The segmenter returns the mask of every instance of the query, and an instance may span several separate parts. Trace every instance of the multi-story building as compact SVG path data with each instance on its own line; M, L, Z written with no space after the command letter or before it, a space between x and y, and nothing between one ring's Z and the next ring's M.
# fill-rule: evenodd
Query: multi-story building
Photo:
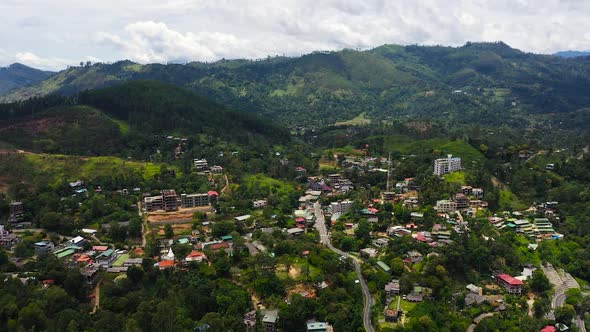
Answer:
M9 206L9 213L11 216L20 217L24 212L23 202L11 202Z
M522 291L523 287L523 283L522 281L511 276L506 274L498 274L495 279L498 284L505 289L505 291L511 294L520 294Z
M462 169L461 164L461 158L456 157L452 157L452 155L448 155L448 157L444 158L436 159L434 163L434 174L441 176L445 174L461 170Z
M458 209L457 202L452 201L448 200L441 200L437 201L435 209L439 212L453 212L457 210Z
M330 204L332 211L333 214L337 213L342 214L348 212L352 207L352 201L348 200L343 200L345 201L333 202Z
M48 241L39 241L41 242L37 242L34 244L35 254L38 255L45 254L50 252L53 250L54 246L52 242Z
M0 225L0 247L4 248L5 249L10 249L20 241L20 239L16 234L12 233L11 233L7 230L5 230L3 225Z
M469 207L470 203L470 201L465 194L461 193L457 193L453 198L453 201L457 203L457 209L465 209Z
M337 184L339 183L341 179L341 175L339 174L331 174L329 175L328 176L328 181L332 184Z
M208 206L210 202L208 193L196 193L194 194L181 194L181 207L184 208L189 208L203 206Z
M211 172L217 174L221 174L223 171L223 167L218 165L215 165L210 168L210 170Z
M163 198L160 194L160 196L155 196L145 197L144 200L144 204L145 210L149 212L163 209Z
M163 209L166 211L172 211L177 210L178 204L178 199L175 190L169 189L167 190L162 190L161 193L163 201Z
M385 285L384 289L386 294L386 296L390 298L400 294L400 287L399 280L395 279L394 279L389 282L389 283Z
M198 171L204 171L209 170L209 168L208 163L206 159L194 159L194 168Z

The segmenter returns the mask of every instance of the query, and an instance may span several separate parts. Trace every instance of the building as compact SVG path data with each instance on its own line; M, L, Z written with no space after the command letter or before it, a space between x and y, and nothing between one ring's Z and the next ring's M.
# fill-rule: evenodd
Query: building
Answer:
M223 171L223 167L218 165L215 165L210 168L210 170L211 172L217 174L221 174Z
M206 159L194 159L194 168L198 171L205 171L209 170L209 168L208 163Z
M84 279L85 283L88 285L93 286L96 284L98 273L98 268L96 267L88 267L81 270L80 269L80 273Z
M41 242L37 242L34 244L35 254L37 255L46 254L52 251L54 247L53 243L49 241L39 241Z
M279 318L278 314L278 310L266 310L262 320L263 328L264 328L264 332L275 332L277 327Z
M385 201L391 201L395 200L396 194L396 192L386 191L384 192L382 192L382 199Z
M376 257L378 253L378 252L376 249L372 248L364 248L360 250L360 256L363 257L369 258Z
M341 175L339 174L331 174L329 175L328 176L328 181L332 184L337 184L339 183L341 179Z
M352 201L348 200L343 200L345 201L333 202L330 204L332 211L333 214L337 213L342 214L347 213L352 207Z
M394 279L389 282L389 283L385 285L384 289L387 297L392 297L400 294L400 287L399 280L395 279Z
M163 209L166 211L173 211L177 210L178 199L175 190L171 189L167 189L169 190L162 190L161 193L163 200Z
M256 200L252 202L253 206L253 208L262 208L267 207L267 200L261 199L260 200Z
M184 208L190 208L204 206L208 206L210 202L208 193L196 193L194 194L181 194L181 207Z
M3 225L0 225L0 247L4 248L5 249L9 249L16 245L20 239L16 234L11 233L7 230L5 230Z
M69 243L76 246L81 247L85 244L85 240L84 238L80 236L77 236L69 240Z
M465 209L469 207L470 205L470 201L465 194L461 193L454 194L453 201L457 203L457 209Z
M461 164L461 158L456 157L452 157L452 155L448 155L448 157L444 158L436 159L434 163L434 174L441 176L445 174L461 170L462 169Z
M439 212L453 212L457 210L458 206L457 202L448 200L438 200L436 204L435 210Z
M412 263L417 263L422 261L423 257L423 255L419 252L415 250L414 250L407 252L407 259Z
M16 218L21 218L24 213L24 207L22 202L11 202L9 206L9 214L10 216L14 216Z
M333 332L333 329L331 325L325 322L310 322L308 323L307 324L307 332Z
M495 278L496 282L502 287L503 287L505 291L511 294L521 294L523 287L523 283L522 281L515 278L506 274L498 274Z
M153 211L162 210L163 208L163 197L161 196L152 196L150 197L145 197L144 200L144 204L145 210L149 212Z

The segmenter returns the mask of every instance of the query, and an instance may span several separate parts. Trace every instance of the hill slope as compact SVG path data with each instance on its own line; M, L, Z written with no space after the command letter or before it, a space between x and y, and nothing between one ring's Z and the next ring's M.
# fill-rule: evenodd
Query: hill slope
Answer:
M15 63L7 67L0 67L0 95L7 93L15 89L27 86L46 79L54 73L48 71L44 71L29 67L18 63Z
M338 120L352 119L362 113L373 119L385 119L393 117L418 116L441 118L457 123L503 124L516 125L530 121L528 114L545 114L575 111L590 105L590 58L563 59L559 57L524 53L501 43L468 43L461 47L439 47L386 45L367 51L318 52L295 58L277 57L259 61L235 60L210 63L191 63L184 65L139 65L125 60L111 65L99 64L82 68L71 68L31 87L24 88L4 96L3 100L15 100L52 93L68 95L90 88L112 85L121 81L141 79L153 79L187 87L200 94L232 107L271 116L293 127L301 124L322 126L331 124Z
M131 81L103 89L89 90L79 94L76 99L64 98L60 100L53 97L35 99L23 104L0 104L0 139L18 147L44 152L93 155L100 154L119 155L129 148L155 149L162 140L162 136L175 135L213 142L224 142L242 145L259 143L266 144L275 144L289 140L289 133L252 114L230 110L199 96L188 90L169 84L152 81Z

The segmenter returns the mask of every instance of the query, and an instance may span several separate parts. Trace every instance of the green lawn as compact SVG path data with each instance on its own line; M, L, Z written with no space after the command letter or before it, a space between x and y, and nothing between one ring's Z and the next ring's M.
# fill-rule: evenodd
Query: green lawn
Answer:
M458 171L460 172L455 172L447 174L446 174L442 177L444 178L446 182L461 185L465 185L465 173L462 171Z
M366 112L363 112L354 118L350 120L342 121L337 121L334 126L348 126L346 125L355 126L360 126L370 124L371 120L367 118L366 117Z

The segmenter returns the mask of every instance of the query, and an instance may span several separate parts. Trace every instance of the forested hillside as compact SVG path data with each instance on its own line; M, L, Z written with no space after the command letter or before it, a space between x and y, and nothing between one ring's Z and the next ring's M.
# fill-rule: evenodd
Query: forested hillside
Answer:
M224 60L213 63L198 63L161 65L157 64L141 65L126 61L110 64L99 64L65 70L29 88L24 88L4 96L3 100L15 100L52 93L71 95L86 89L111 85L127 80L148 79L163 81L187 87L220 103L244 110L272 116L293 127L300 125L328 125L340 120L349 120L364 112L371 119L411 116L446 118L452 123L510 124L524 126L534 121L528 114L538 114L543 121L545 114L572 112L590 105L590 60L586 58L565 59L558 57L525 53L501 43L468 43L460 47L385 45L368 51L318 52L294 58L279 57L256 61L242 60Z
M133 81L115 87L85 91L74 98L48 97L30 100L26 102L0 105L0 140L20 148L43 152L91 155L131 155L144 159L165 141L164 137L174 135L190 138L214 145L221 142L251 146L275 144L289 141L288 132L250 113L230 110L184 89L173 85L151 81ZM168 145L176 144L171 141Z
M7 93L15 89L31 85L32 84L44 80L54 73L46 71L44 71L26 66L19 63L15 63L6 67L0 67L0 95Z

